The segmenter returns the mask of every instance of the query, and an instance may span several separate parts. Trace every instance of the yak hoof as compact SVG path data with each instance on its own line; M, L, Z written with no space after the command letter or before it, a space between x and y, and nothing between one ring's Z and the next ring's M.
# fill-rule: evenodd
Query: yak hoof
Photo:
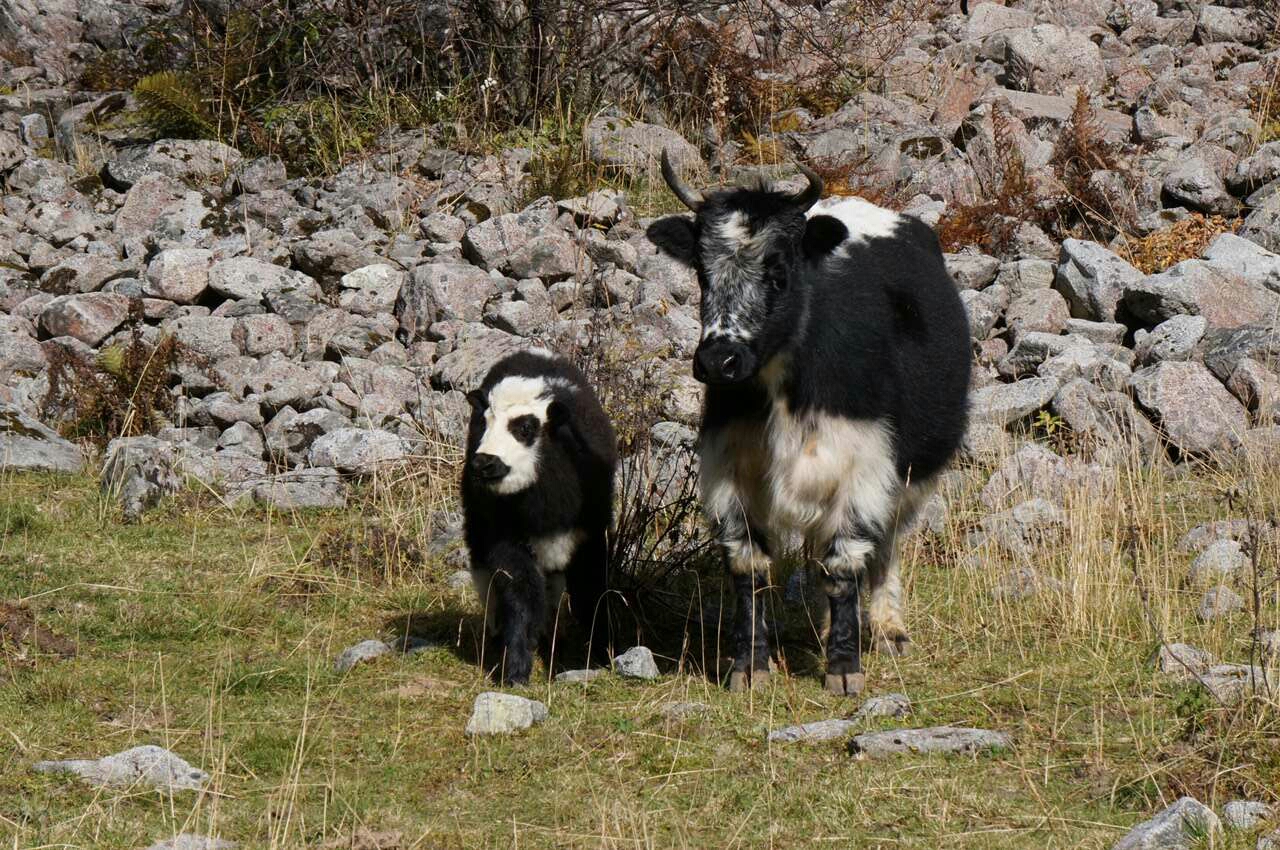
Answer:
M750 690L761 690L767 686L770 673L766 670L755 670L753 671L733 671L730 676L729 689L731 693L741 693Z
M905 657L911 652L911 640L905 632L898 630L879 633L874 642L875 651L893 657Z
M825 690L836 695L847 696L857 696L862 692L865 686L865 675L861 673L828 673L825 677Z

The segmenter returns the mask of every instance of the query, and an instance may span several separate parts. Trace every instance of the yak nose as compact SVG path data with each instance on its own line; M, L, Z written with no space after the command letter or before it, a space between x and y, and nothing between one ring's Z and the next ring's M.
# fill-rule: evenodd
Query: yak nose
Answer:
M700 345L695 353L693 370L695 379L705 383L734 383L751 377L751 352L740 343L712 338L705 341Z
M497 480L505 476L510 470L509 466L497 456L485 453L477 453L471 458L470 465L473 472L479 477L486 480Z

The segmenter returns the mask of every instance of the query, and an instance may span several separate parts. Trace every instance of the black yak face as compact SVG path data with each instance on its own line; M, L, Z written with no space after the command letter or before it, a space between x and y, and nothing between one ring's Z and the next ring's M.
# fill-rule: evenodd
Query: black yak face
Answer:
M702 338L694 356L693 375L707 384L735 384L751 380L773 356L783 349L805 322L809 301L805 280L813 265L847 237L845 225L831 215L807 215L821 193L821 179L804 168L810 186L797 195L762 188L739 188L709 193L706 197L681 185L664 154L664 175L676 195L696 212L695 220L674 216L658 220L648 228L649 239L666 253L696 270L701 292Z
M511 376L500 381L486 393L477 390L468 395L473 407L472 431L479 431L478 443L467 463L471 474L495 492L505 495L517 493L531 486L537 479L541 451L549 429L554 427L565 414L563 405L554 400L551 382L540 377Z

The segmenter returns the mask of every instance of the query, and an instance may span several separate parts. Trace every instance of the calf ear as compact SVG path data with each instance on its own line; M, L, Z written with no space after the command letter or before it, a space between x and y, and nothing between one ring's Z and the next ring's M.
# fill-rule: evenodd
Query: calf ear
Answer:
M552 429L554 429L568 422L569 414L567 406L562 402L558 400L553 400L548 405L546 412L548 426Z
M810 259L818 259L828 254L848 238L848 231L845 225L836 218L826 215L814 215L807 220L802 246L805 256Z
M696 242L696 229L693 221L686 217L673 215L661 218L651 223L647 229L646 234L650 241L665 253L677 261L687 266L692 266L694 262Z
M479 389L473 389L465 395L472 408L477 411L482 410L486 407L487 401L486 397L483 391Z

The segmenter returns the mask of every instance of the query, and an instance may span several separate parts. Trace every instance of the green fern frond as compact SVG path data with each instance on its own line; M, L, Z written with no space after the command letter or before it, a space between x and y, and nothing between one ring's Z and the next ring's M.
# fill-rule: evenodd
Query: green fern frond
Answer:
M162 135L181 138L215 138L217 134L215 123L211 117L206 104L192 78L172 71L164 71L144 77L134 86L134 94L138 101L143 118Z

